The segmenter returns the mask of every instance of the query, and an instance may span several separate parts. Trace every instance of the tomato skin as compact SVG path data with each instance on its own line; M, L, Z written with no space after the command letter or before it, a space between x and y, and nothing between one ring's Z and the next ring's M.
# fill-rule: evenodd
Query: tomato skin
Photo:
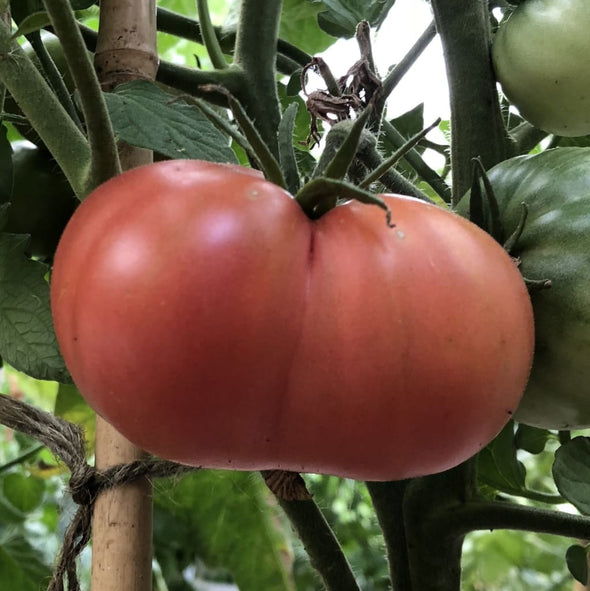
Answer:
M551 279L551 287L532 293L536 338L534 363L528 385L515 417L520 422L541 428L566 430L590 428L590 277L590 248L587 240L590 235L590 148L565 147L545 151L535 155L521 156L502 162L487 172L500 208L501 220L508 235L516 228L522 214L522 202L527 203L528 213L523 232L512 252L519 260L521 273L530 280ZM460 201L460 210L465 214L468 210L467 198Z
M59 343L73 378L90 404L128 438L149 451L180 462L218 468L295 470L374 480L399 479L448 469L471 456L492 439L510 417L524 389L532 357L533 335L531 304L518 270L502 249L485 233L455 214L410 198L386 196L396 227L388 228L382 209L354 202L340 206L312 222L287 193L263 179L223 165L191 161L168 161L130 171L98 188L75 213L59 244L52 280L52 306Z
M525 0L498 30L492 46L492 56L497 78L505 94L518 108L524 118L534 125L548 132L564 136L582 136L590 133L590 65L587 56L590 51L590 13L587 0Z

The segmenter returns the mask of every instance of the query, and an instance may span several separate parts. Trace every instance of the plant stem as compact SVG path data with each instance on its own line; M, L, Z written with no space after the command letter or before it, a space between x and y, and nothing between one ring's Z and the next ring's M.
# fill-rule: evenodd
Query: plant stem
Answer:
M83 128L82 124L78 116L78 113L62 76L51 56L47 50L42 40L40 32L37 31L27 36L28 40L40 61L41 66L50 85L53 89L57 97L68 113L76 125L81 129Z
M328 591L360 591L349 564L332 530L316 504L313 500L297 501L287 501L279 499L279 503L291 522L303 544L313 566L321 576Z
M449 203L451 199L451 190L443 178L424 161L419 152L415 149L411 149L403 156L407 162L416 172L424 182L431 186L434 190L445 202ZM387 120L383 120L382 125L382 131L384 135L395 149L400 149L407 141L397 129Z
M473 459L443 473L411 480L406 488L403 503L405 528L407 539L408 559L412 584L415 591L459 591L461 575L461 556L464 532L452 527L453 516L458 508L469 502L473 495L475 472Z
M110 120L99 82L89 57L72 8L68 0L44 0L53 27L62 45L67 63L78 91L83 112L91 151L91 168L87 186L88 192L121 171L117 148Z
M193 19L158 6L157 11L157 30L201 44L205 43L198 22ZM297 67L303 67L311 61L312 56L293 45L279 38L277 44L277 51L291 62L288 69L279 68L281 72L289 74L293 73ZM234 32L224 32L222 27L213 27L217 39L223 52L229 54L233 53L236 36ZM277 67L281 63L285 64L290 63L279 61L281 56L277 56Z
M389 73L382 81L381 93L375 109L376 113L375 117L380 120L384 109L386 100L403 77L414 64L436 35L436 29L434 22L429 25L409 51L403 58Z
M45 445L36 445L31 449L18 457L0 466L0 473L6 471L15 466L20 465L31 458L36 456L40 451L44 449Z
M83 197L86 193L86 184L90 161L90 149L87 140L69 116L41 74L19 45L11 37L11 31L4 23L0 21L0 81L4 84L65 174L76 195Z
M213 67L217 69L224 69L228 67L227 63L211 21L207 0L197 0L197 5L200 29L204 44Z
M278 158L278 144L277 135L280 118L280 106L277 90L275 66L279 24L282 4L282 0L242 0L240 16L236 38L235 57L235 65L245 73L245 86L238 96L250 118L254 121L261 136L275 157Z
M451 528L455 535L463 535L473 531L503 529L518 530L549 534L578 539L590 539L590 518L583 516L557 511L505 502L471 501L454 509L444 516L440 515L440 520L436 527Z
M488 0L431 0L438 32L442 42L449 85L451 113L451 134L452 140L451 153L453 184L453 206L471 186L472 158L480 157L486 170L506 158L508 140L502 119L490 55L490 34Z
M366 485L372 500L375 512L384 537L389 565L391 583L394 591L411 591L412 587L409 568L406 534L403 513L403 500L408 481L399 481L395 482L367 482Z

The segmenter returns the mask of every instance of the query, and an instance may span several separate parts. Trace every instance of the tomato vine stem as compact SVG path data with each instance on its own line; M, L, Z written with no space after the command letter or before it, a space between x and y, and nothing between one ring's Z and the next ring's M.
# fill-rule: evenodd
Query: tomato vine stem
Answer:
M502 119L490 55L490 33L488 4L486 0L477 0L467 3L462 0L432 0L432 7L435 17L436 25L443 47L450 93L452 146L451 151L453 186L453 205L469 189L471 182L471 161L473 157L480 157L486 170L506 158L508 138Z

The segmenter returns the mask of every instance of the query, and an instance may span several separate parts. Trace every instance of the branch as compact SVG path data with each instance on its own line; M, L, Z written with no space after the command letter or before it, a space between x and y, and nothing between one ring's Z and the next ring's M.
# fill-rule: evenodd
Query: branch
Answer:
M419 152L415 149L411 149L403 156L407 162L416 172L421 178L425 182L430 185L439 196L447 203L451 201L451 190L443 178L425 162ZM382 132L395 149L401 148L407 140L389 121L383 119L382 126Z
M321 576L328 591L360 591L349 564L336 537L314 500L307 500L287 501L279 498L279 503L295 529L298 536L302 542L313 566Z
M437 28L443 47L450 93L452 146L453 204L471 187L471 163L473 158L480 157L486 169L505 159L508 139L502 119L490 55L490 32L488 6L487 0L475 0L468 2L461 0L431 0Z
M556 535L576 539L590 539L590 518L583 516L547 509L494 501L473 501L458 507L446 515L440 517L439 526L449 527L458 535L463 535L473 531L504 529L526 531Z
M68 0L44 0L52 25L61 43L67 63L79 95L91 150L91 168L87 186L88 191L121 172L117 148L111 123L98 79L89 57L72 8Z
M237 95L250 117L255 123L260 134L273 154L278 158L278 146L277 133L281 115L276 82L276 51L282 2L278 0L242 0L239 22L237 31L234 64L245 73L245 86Z
M84 196L86 192L86 183L90 162L90 149L87 140L69 116L41 74L19 45L11 37L11 31L4 23L0 21L0 82L4 84L63 171L77 196Z
M404 57L389 73L382 81L381 93L376 106L376 120L380 121L385 106L386 100L403 77L414 64L436 35L436 30L434 22L429 25L409 51Z
M412 587L409 568L406 533L403 512L403 502L405 490L409 481L397 481L395 482L367 482L366 485L372 500L373 506L384 537L389 565L390 577L394 591L411 591Z

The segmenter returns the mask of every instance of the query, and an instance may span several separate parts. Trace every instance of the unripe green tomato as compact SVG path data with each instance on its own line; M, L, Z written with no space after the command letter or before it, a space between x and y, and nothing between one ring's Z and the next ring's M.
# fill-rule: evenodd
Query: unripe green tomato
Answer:
M30 235L29 254L43 258L52 257L62 232L78 203L68 182L56 163L47 153L23 141L13 143L13 188L8 219L3 231L13 233Z
M503 92L518 109L523 117L535 126L550 133L563 136L580 136L590 134L590 3L586 0L525 0L499 29L493 42L492 55L496 76L502 87Z

